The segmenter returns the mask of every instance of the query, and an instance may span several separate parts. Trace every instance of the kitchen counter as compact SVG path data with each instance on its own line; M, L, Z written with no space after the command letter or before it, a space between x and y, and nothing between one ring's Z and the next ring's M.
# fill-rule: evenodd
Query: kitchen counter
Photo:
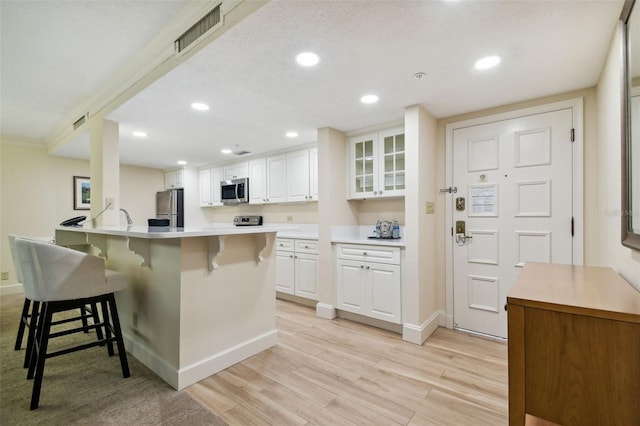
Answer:
M162 229L157 231L143 226L126 227L82 228L59 227L56 231L56 244L99 255L105 258L106 267L126 274L129 279L129 287L115 295L127 351L173 387L179 390L277 344L277 331L275 325L275 256L274 244L277 228L270 226L235 227L222 225L209 228Z
M397 247L405 248L404 231L404 227L400 226L400 232L401 238L397 239L370 239L367 237L373 235L374 226L334 226L332 229L332 243L339 243L360 244L384 246Z

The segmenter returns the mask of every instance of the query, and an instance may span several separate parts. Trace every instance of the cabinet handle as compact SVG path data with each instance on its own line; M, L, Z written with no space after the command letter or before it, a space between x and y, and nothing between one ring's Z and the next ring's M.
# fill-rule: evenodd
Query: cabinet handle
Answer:
M370 269L370 266L366 266L366 269Z
M360 265L360 268L363 269L364 269L364 265Z
M292 255L290 255L290 258L294 258L294 256Z
M305 248L308 248L308 245L305 245Z
M368 252L363 252L363 256L364 254L366 257L367 253Z

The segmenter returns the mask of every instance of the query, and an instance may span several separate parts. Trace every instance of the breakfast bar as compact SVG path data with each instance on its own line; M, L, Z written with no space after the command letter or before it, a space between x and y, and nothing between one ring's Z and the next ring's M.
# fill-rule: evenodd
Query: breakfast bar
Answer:
M179 228L175 229L134 226L118 226L101 228L61 227L56 230L56 244L95 254L105 258L106 267L126 274L129 278L129 288L116 294L121 324L127 351L176 389L181 389L277 344L277 334L275 323L275 262L273 258L276 228L264 226L242 227L224 226L208 228Z

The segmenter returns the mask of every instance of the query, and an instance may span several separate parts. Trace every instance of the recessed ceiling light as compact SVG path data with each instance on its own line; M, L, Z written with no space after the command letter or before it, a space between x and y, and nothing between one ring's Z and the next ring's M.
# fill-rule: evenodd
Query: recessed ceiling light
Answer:
M137 137L142 138L143 138L147 137L147 133L146 133L142 131L134 131L132 134Z
M298 133L294 131L287 131L285 135L290 138L293 138L298 137Z
M483 70L491 68L497 66L501 61L501 57L496 55L493 55L482 58L475 62L474 67L479 70Z
M361 97L361 102L366 104L370 104L378 102L379 99L377 95L370 94Z
M206 104L198 102L195 102L191 104L191 107L196 110L202 111L206 111L209 110L209 106Z
M301 52L303 53L299 53L296 57L296 61L299 65L307 67L313 66L319 63L319 56L316 54L312 52Z
M232 152L232 150L230 149L221 149L221 153L226 154L231 154Z
M187 163L187 161L181 160L177 161L177 164L182 165L186 165Z

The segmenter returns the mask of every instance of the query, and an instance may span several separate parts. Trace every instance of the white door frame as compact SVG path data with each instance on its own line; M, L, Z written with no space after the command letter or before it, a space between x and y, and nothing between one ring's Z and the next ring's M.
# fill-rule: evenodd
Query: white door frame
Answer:
M573 193L572 202L574 219L573 264L582 266L584 253L583 232L584 221L583 212L583 168L584 164L583 153L583 97L495 114L452 123L447 124L445 129L446 151L446 173L445 187L453 187L453 133L456 129L544 113L565 109L572 108L573 116L574 138L572 155L573 169ZM454 194L444 194L446 207L445 214L446 225L444 230L446 243L445 274L446 283L445 294L446 328L453 328L454 321L453 314L454 310L453 291L453 238L450 233L453 226L453 210L452 206Z

